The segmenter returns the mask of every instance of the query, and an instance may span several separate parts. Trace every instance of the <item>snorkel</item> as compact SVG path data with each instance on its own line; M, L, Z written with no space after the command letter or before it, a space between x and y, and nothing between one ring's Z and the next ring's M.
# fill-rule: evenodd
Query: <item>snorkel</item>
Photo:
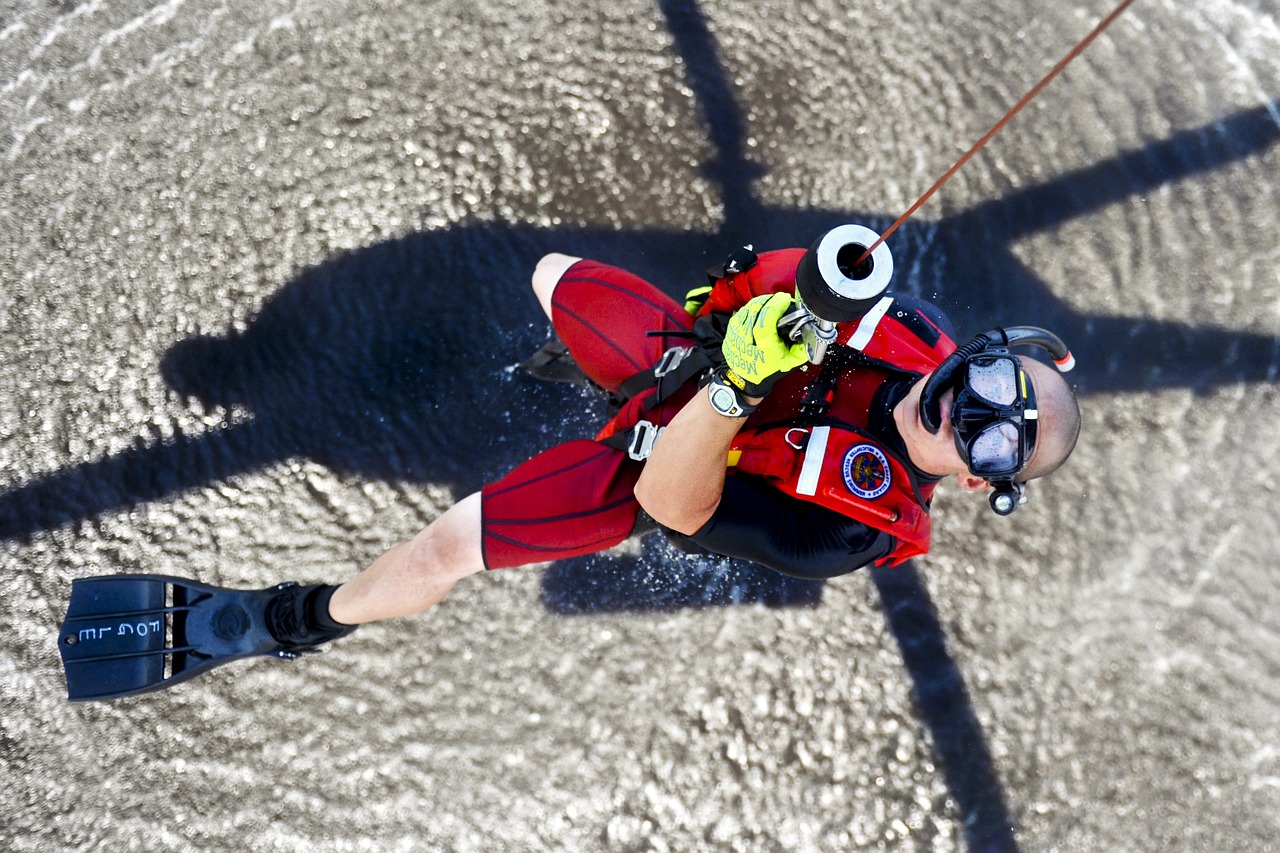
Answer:
M997 356L1009 357L1009 348L1021 345L1035 346L1049 352L1058 371L1064 373L1074 368L1074 358L1062 340L1047 330L1031 326L1018 326L1005 329L999 328L980 334L958 348L939 365L927 380L920 396L919 411L922 425L932 434L937 434L942 424L941 401L947 390L956 390L958 403L962 392L956 385L965 381L967 367L976 360ZM1026 500L1024 483L1015 479L1030 455L1030 445L1020 449L1016 468L1000 476L985 477L994 489L988 499L992 508L998 515L1007 516ZM1024 442L1027 428L1020 405L1015 407L1019 440ZM1033 407L1024 412L1027 421L1034 419L1039 415ZM957 429L957 448L965 447L953 418L953 429ZM962 455L974 476L984 475L973 469L971 460ZM1021 398L1026 398L1029 391L1024 387Z

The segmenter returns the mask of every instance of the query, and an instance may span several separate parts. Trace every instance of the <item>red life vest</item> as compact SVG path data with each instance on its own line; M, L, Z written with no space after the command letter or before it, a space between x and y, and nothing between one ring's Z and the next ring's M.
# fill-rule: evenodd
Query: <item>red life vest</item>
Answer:
M799 407L809 387L820 376L821 367L809 364L782 377L736 437L728 461L733 470L761 477L788 495L824 506L872 527L892 534L897 544L878 564L895 565L928 551L931 531L929 508L935 484L919 484L906 463L867 430L873 396L885 379L928 373L957 347L950 337L933 325L928 343L912 326L930 322L915 312L896 309L888 296L858 322L839 325L837 342L861 352L864 364L839 373L830 396L830 407L820 418L804 418ZM785 250L763 254L750 270L725 277L714 288L702 312L735 310L755 295L781 291L794 292L795 271L804 250Z

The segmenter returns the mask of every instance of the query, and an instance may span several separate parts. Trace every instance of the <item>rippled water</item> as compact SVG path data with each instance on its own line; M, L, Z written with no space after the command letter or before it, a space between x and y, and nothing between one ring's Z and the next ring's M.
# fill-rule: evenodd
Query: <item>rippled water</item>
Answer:
M124 570L172 573L237 587L346 577L462 496L551 442L592 432L599 403L572 389L532 384L510 370L547 332L526 282L541 252L563 250L624 264L679 295L733 245L799 246L839 221L885 227L1105 13L1105 6L1049 3L549 2L26 2L0 11L0 764L0 848L89 849L422 850L1265 850L1280 846L1280 598L1275 587L1280 425L1280 30L1275 2L1138 3L892 240L900 288L938 300L964 331L1023 321L1055 328L1076 350L1086 429L1075 458L1008 521L946 486L939 495L934 554L897 573L861 573L822 585L780 582L741 565L688 560L651 541L620 554L472 578L429 617L370 627L314 660L237 664L169 692L102 705L67 705L54 640L73 578Z

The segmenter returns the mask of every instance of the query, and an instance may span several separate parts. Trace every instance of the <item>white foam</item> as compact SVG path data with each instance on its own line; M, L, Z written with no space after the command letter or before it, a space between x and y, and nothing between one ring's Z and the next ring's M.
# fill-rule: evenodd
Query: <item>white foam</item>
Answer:
M30 80L34 79L36 75L29 69L24 69L18 73L12 82L0 86L0 94L6 94L17 89Z
M119 28L107 32L102 35L94 49L86 60L83 66L96 67L99 63L104 48L114 44L126 36L148 26L160 26L171 21L186 0L169 0L164 5L156 7L145 14L131 20Z
M92 15L102 8L104 0L96 0L77 7L67 14L59 17L50 28L43 39L38 43L37 48L31 55L33 59L41 54L44 49L53 44L61 35L67 31L67 23L81 17Z
M1280 43L1280 29L1274 16L1238 3L1230 3L1232 9L1248 18L1248 25L1232 29L1231 38L1219 28L1212 29L1222 55L1234 78L1246 84L1252 93L1264 101L1267 111L1276 125L1280 128L1280 111L1277 107L1274 93L1259 79L1254 62L1250 61L1251 48L1256 48L1258 57L1276 57ZM1181 5L1165 1L1171 13L1181 11ZM1196 14L1204 14L1202 8Z
M54 79L63 79L101 64L105 50L138 31L160 27L172 21L185 4L187 0L168 0L161 4L98 37L95 45L82 62L59 70L57 78L42 76L27 68L20 72L12 82L0 86L0 95L8 94L24 86L30 86L32 90L22 109L31 114L39 105L41 97ZM97 93L125 88L136 81L157 73L163 73L172 67L175 57L190 53L198 53L203 43L203 37L177 43L151 57L142 68L130 72L123 77L70 100L66 106L72 114L84 113ZM56 22L31 54L28 61L34 60L67 29L66 23L74 18L86 16L103 7L101 0L97 0L76 9ZM31 132L41 125L53 121L53 117L34 117L31 121L13 131L13 140L6 157L11 162L17 158ZM216 14L225 14L225 9Z
M168 0L168 2L154 8L145 14L133 19L117 29L104 34L99 45L108 45L146 26L161 26L174 18L180 8L185 4L186 0Z

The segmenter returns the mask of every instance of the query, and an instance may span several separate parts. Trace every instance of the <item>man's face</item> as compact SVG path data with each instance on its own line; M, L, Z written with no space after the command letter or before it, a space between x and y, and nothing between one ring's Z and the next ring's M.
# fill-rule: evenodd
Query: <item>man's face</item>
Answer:
M920 420L919 407L920 396L928 376L917 381L906 396L894 408L893 415L912 462L919 468L929 473L941 476L956 474L962 489L970 491L981 490L987 486L986 480L971 474L956 448L952 428L950 413L955 394L953 389L946 391L941 399L941 423L937 434L930 433Z

